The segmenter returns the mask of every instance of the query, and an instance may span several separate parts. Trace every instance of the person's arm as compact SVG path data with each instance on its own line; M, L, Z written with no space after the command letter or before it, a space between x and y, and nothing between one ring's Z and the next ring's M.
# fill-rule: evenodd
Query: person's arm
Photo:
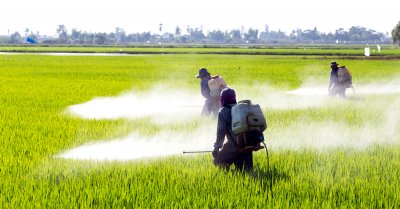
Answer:
M221 110L218 115L217 130L217 136L216 140L214 144L214 149L212 152L212 156L215 158L217 158L219 153L219 149L221 148L224 141L226 132L227 132L227 127L225 119L224 121L223 113Z
M220 111L218 115L217 130L216 140L214 144L214 148L221 148L225 138L225 136L227 132L227 124L224 118L224 112L222 111Z
M200 84L201 88L201 93L204 98L209 98L211 97L210 92L210 90L208 85L208 81L204 80L202 80Z

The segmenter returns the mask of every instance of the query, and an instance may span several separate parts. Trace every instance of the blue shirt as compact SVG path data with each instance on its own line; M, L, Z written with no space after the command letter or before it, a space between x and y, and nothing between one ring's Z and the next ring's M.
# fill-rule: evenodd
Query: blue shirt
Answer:
M338 75L338 69L332 69L330 77L330 81L335 85L338 85L339 84Z
M209 98L211 97L210 93L210 89L208 85L208 83L209 79L201 79L200 84L201 90L201 94L202 94L204 98Z

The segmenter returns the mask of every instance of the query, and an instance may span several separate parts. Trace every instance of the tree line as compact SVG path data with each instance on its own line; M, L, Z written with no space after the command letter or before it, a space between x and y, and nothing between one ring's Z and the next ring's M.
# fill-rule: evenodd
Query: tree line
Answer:
M202 27L193 28L189 26L184 30L178 26L173 33L169 32L163 32L162 23L157 33L145 32L127 34L123 28L117 27L114 32L107 33L103 32L93 33L79 30L74 28L70 31L63 25L58 25L56 31L57 37L49 37L41 36L38 31L35 33L27 28L22 36L18 31L11 34L0 38L0 44L18 44L25 43L25 39L29 37L33 39L38 43L43 44L97 45L129 44L132 43L153 43L160 44L164 43L177 44L252 44L267 44L272 43L276 44L283 43L339 43L356 44L379 43L400 43L400 20L392 32L392 38L389 35L359 26L353 26L346 30L342 28L337 29L334 33L326 33L320 32L317 28L304 30L300 29L293 30L289 33L278 31L269 30L268 24L262 31L256 29L250 28L246 30L244 28L228 30L214 30L205 32Z

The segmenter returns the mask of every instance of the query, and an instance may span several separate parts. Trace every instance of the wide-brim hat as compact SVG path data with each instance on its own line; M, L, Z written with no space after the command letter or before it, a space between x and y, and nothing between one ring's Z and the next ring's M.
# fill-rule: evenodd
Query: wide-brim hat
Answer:
M197 78L201 78L209 74L206 68L201 68L200 70L199 68L199 72L197 76L195 77Z
M340 64L335 61L333 61L332 63L331 61L331 66L335 66L334 65L336 66Z

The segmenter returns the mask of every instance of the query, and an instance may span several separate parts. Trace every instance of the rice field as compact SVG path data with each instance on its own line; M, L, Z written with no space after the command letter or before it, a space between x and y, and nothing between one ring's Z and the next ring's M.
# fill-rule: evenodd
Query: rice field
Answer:
M399 96L400 92L400 60L353 59L326 57L196 54L160 54L128 56L55 56L31 54L4 55L0 56L0 157L0 208L398 208L400 204L400 148ZM194 78L200 67L206 67L213 74L222 75L230 86L236 90L239 99L250 99L261 106L267 119L266 143L269 148L269 168L265 151L254 152L254 173L225 172L214 166L210 154L172 154L157 156L162 150L154 149L154 157L123 160L105 160L62 158L62 154L86 144L109 143L127 139L134 146L150 139L156 142L149 147L135 147L139 150L153 151L151 146L172 142L163 148L180 150L189 144L191 149L211 149L215 135L215 119L200 117L198 108L178 108L173 110L169 104L174 100L189 105L202 105L199 87L199 80ZM321 92L327 91L330 70L329 65L332 58L352 71L355 94L351 88L347 90L348 99L330 98ZM112 114L122 109L130 113L127 117L82 117L68 111L72 106L102 100L107 101L128 101L128 107L117 103L97 109L95 105L88 108L96 113L108 111ZM170 115L150 112L139 117L134 115L144 111L147 107ZM138 100L117 100L126 95L140 96Z

